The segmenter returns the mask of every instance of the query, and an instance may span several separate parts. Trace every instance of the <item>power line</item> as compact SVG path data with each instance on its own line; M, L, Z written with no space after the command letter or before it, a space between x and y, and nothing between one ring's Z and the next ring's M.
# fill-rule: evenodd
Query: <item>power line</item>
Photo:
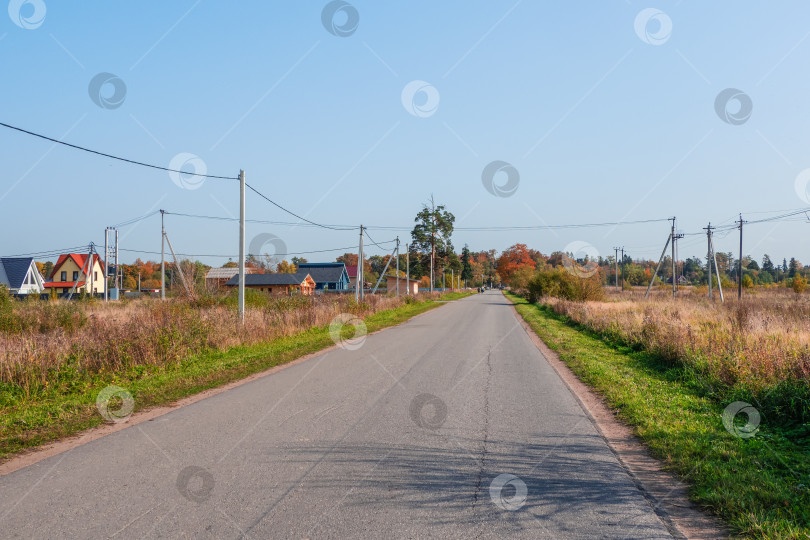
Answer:
M137 161L98 151L85 147L68 143L60 140L4 123L0 122L0 126L8 128L16 131L75 149L101 156L137 165L160 170L179 173L189 175L215 179L238 180L238 177L221 176L204 174L173 169L143 162Z
M128 220L115 225L110 226L113 228L119 228L127 226L138 222L153 216L161 212L160 210L156 210L152 212L139 217Z
M82 250L87 251L87 245L82 245L68 248L35 252L11 255L3 255L2 258L27 257L38 257L58 255L69 253L82 252Z
M165 215L172 215L182 217L213 220L218 221L223 221L238 222L239 218L216 216L202 215L164 211ZM247 223L265 224L274 225L311 227L315 227L317 225L312 225L308 223L301 224L300 222L288 222L264 220L246 219Z
M275 254L272 257L284 257L292 255L302 255L340 251L353 249L357 246L350 246L346 247L299 252L291 252ZM198 254L176 253L177 256L192 257L207 257L230 258L238 258L238 255L208 254ZM136 253L160 255L160 252L143 250L127 249L121 248L120 251Z
M335 227L314 222L296 214L275 202L252 186L246 183L245 186L264 199L283 211L301 220L318 227L334 230L351 230L357 227Z
M370 241L376 246L381 249L385 249L378 243L373 240L369 235L367 230L365 230L364 233L369 240ZM381 242L383 244L396 242L396 239L393 240Z

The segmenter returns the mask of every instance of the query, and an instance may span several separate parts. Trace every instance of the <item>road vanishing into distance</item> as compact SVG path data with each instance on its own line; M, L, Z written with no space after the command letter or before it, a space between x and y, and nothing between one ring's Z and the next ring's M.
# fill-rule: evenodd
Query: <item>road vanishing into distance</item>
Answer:
M269 375L51 457L0 478L0 536L7 538L163 538L167 537L272 538L672 538L669 531L607 445L574 396L532 342L501 293L489 291L438 308L396 327L367 336L364 343L331 350Z

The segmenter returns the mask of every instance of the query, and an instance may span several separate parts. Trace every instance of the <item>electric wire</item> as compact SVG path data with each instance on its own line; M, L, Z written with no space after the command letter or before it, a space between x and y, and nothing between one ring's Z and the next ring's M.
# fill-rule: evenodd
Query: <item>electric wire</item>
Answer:
M277 253L273 255L273 258L284 257L292 255L302 255L340 251L344 250L355 249L357 246L349 246L347 247L335 248L298 252ZM238 258L238 255L208 254L193 254L181 253L177 252L176 255L186 257L204 257L227 258ZM119 251L148 254L160 255L160 252L144 250L140 250L120 248Z
M298 215L277 203L265 195L249 184L245 183L245 186L264 199L283 211L303 221L315 226L327 229L336 230L349 230L356 229L356 227L335 227L318 223Z
M136 165L170 172L174 172L183 174L215 179L238 180L238 177L222 176L203 174L178 170L138 161L102 152L85 147L69 143L37 133L4 123L0 122L0 126L49 141L58 144L93 154Z

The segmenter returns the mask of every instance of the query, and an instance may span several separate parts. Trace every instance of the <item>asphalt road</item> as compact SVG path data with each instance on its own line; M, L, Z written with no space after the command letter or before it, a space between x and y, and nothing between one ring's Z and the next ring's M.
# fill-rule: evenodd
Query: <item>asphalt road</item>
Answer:
M286 369L0 477L0 536L5 538L100 537L401 538L506 538L655 538L672 537L562 381L529 339L502 294L491 291L440 307L398 327L368 336L359 349L335 349Z

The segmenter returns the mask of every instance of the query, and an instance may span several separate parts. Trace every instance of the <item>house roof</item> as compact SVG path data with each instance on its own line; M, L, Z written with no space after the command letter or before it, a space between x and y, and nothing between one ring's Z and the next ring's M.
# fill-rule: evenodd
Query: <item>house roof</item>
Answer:
M238 274L239 270L238 268L232 268L211 268L206 274L205 279L229 279L234 276ZM256 269L246 266L245 269L246 274L251 274L256 273Z
M71 260L81 269L83 269L87 261L87 254L82 254L70 253L60 255L57 262L54 266L49 279L53 279L59 269L67 260ZM93 256L93 266L97 261L104 271L104 264L99 255L94 253Z
M401 281L409 281L413 283L418 283L421 281L416 279L412 279L408 280L406 277L400 276L398 279ZM397 279L397 276L387 274L384 276L388 279L393 279L391 280Z
M245 286L269 286L292 285L301 285L309 274L308 272L298 272L294 274L287 273L265 274L245 274ZM240 283L238 274L228 280L226 286L236 286Z
M0 283L7 285L11 289L17 289L21 288L29 269L33 262L33 258L29 257L22 257L20 258L0 258Z
M345 265L347 273L350 278L355 278L357 277L357 273L358 265Z
M75 282L69 281L71 282L48 282L44 283L44 287L49 288L72 288ZM85 285L85 281L79 281L76 287L82 287Z
M341 277L346 271L346 266L342 263L303 263L298 265L298 271L305 271L309 273L316 283L329 283L341 281Z

